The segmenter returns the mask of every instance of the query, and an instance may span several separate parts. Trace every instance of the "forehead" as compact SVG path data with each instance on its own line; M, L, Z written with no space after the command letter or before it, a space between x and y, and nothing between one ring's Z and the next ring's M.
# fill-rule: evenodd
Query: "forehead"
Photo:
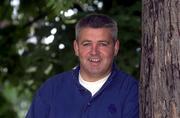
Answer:
M108 40L112 40L112 34L111 29L107 28L91 28L87 27L89 28L84 28L80 30L78 38L80 40L86 39L87 40L98 40L96 39L103 40L101 39Z

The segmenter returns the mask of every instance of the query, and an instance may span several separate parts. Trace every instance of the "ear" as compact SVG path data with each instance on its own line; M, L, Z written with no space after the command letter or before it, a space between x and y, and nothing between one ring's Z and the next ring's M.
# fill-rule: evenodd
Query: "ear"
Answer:
M79 49L77 40L75 39L73 43L74 51L76 56L79 56Z
M120 41L117 39L115 43L114 52L114 56L117 56L120 46Z

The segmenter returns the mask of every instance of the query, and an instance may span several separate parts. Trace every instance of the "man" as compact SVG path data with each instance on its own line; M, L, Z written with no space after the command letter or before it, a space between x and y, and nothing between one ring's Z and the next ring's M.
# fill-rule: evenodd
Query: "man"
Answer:
M76 25L76 39L74 42L74 48L75 54L79 57L80 65L74 69L57 75L47 80L41 87L38 91L33 101L26 118L138 118L138 82L128 75L118 70L114 62L114 59L118 52L119 48L119 40L117 40L117 24L114 20L107 16L100 14L92 14L85 17L79 21Z

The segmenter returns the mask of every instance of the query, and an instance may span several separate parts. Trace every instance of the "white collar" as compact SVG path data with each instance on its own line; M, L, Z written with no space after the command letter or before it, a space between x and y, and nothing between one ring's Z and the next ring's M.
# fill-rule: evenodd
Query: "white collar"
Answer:
M81 74L79 72L79 81L81 85L91 92L92 96L102 87L107 80L110 75L110 72L108 75L101 79L94 82L90 82L86 81L82 78Z

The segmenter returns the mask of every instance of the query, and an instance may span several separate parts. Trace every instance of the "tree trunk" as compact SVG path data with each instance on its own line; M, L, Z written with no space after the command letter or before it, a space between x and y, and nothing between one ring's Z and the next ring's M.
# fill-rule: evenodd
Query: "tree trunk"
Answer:
M140 88L140 118L180 118L180 0L142 0L142 47L141 67Z

